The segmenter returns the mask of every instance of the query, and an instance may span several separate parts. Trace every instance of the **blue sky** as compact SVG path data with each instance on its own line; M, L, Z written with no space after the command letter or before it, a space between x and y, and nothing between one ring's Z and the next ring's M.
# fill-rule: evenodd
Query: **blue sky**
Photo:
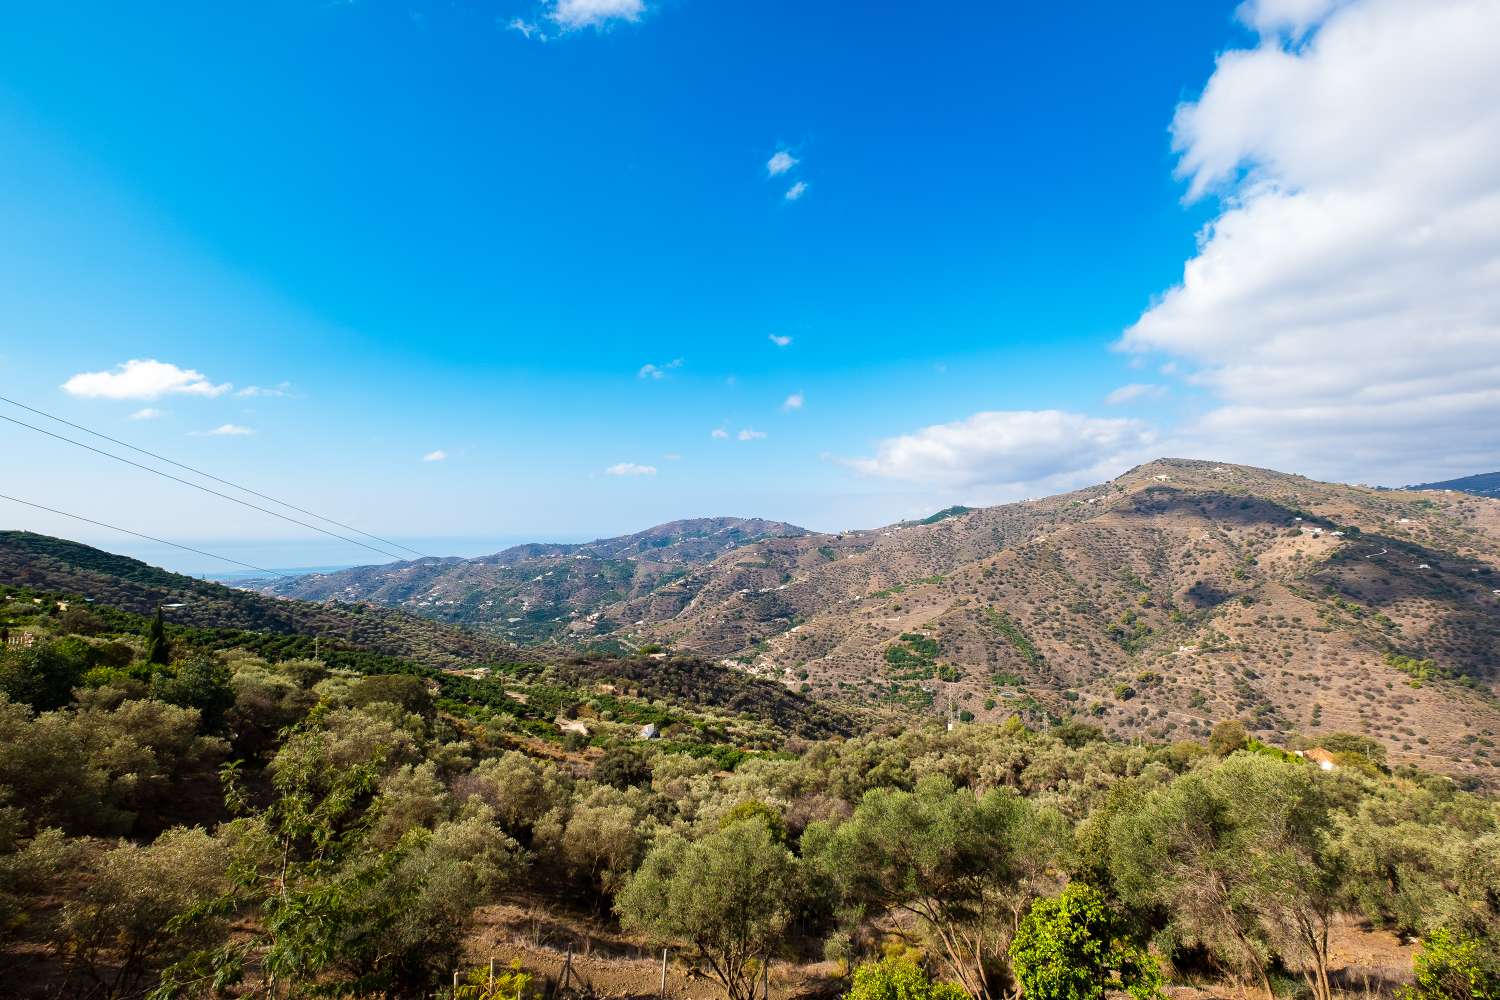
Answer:
M830 529L877 524L956 502L992 502L1079 485L1174 449L1372 482L1488 469L1493 437L1464 441L1441 457L1379 438L1289 453L1287 424L1369 382L1363 373L1279 402L1247 397L1278 314L1228 344L1193 339L1221 326L1205 303L1273 295L1297 276L1272 275L1254 289L1173 288L1216 248L1206 236L1259 205L1253 177L1298 196L1329 179L1244 122L1285 107L1245 108L1221 53L1278 56L1281 73L1332 61L1341 18L1376 17L1391 3L1271 0L1254 3L959 5L936 19L907 5L646 0L268 2L257 4L29 4L12 9L0 45L0 369L2 394L425 550L475 552L509 538L592 538L687 515L758 514ZM288 526L4 424L8 492L173 540L213 540L285 565L364 561L358 550L305 542ZM4 522L136 549L106 533L9 507ZM1480 326L1472 351L1495 346L1493 327ZM1440 374L1474 368L1461 353Z

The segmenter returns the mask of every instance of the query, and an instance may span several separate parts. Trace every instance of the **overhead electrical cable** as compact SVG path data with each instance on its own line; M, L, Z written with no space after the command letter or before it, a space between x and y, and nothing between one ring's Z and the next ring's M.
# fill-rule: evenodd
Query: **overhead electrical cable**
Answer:
M4 494L0 494L0 498L22 505L136 537L221 561L284 579L291 579L285 574L185 545L138 532Z
M406 559L403 556L338 533L190 481L34 425L0 414L0 419L95 453L240 505L269 515L400 561Z
M431 558L420 551L290 503L134 445L4 396L0 396L2 401L152 458L289 509L309 516L382 543L411 553L422 558Z

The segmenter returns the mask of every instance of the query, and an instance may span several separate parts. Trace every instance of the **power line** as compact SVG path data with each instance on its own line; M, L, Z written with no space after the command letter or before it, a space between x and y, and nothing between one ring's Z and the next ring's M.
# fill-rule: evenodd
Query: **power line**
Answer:
M0 413L0 419L98 454L243 506L281 519L400 561L405 557L358 540L221 492L162 471L11 417Z
M95 520L0 493L0 498L12 502L115 531L239 566L284 579L291 579L285 574L220 555Z
M163 462L284 507L315 518L424 558L431 558L417 550L295 505L158 454L131 444L1 395L0 400L20 408Z

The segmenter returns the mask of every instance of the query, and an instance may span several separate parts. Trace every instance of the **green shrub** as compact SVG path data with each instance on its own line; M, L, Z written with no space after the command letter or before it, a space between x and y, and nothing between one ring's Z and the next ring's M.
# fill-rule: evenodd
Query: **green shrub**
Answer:
M1416 984L1404 988L1400 994L1401 1000L1500 1000L1500 957L1477 938L1438 929L1429 935L1413 962Z
M1112 909L1098 889L1083 883L1072 883L1060 896L1037 900L1026 915L1009 949L1014 972L1029 1000L1103 1000L1109 992L1123 990L1139 1000L1161 997L1162 975L1154 957L1128 938L1124 919Z
M968 994L958 985L950 982L932 981L924 970L911 958L889 957L877 963L862 964L854 971L852 987L843 1000L967 1000Z

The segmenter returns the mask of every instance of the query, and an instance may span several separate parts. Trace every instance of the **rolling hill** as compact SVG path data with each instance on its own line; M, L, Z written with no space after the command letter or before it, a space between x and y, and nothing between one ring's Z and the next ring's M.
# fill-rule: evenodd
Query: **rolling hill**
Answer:
M1394 756L1446 772L1495 776L1500 755L1500 501L1472 495L1367 489L1235 465L1168 459L1145 464L1108 483L1059 496L981 509L955 508L929 520L827 535L778 525L666 558L687 521L589 547L522 547L487 559L353 571L302 581L297 592L386 601L422 613L523 637L533 620L546 638L662 644L707 655L820 697L893 713L992 719L1014 714L1041 720L1082 716L1118 734L1160 740L1203 735L1216 720L1238 716L1262 733L1356 731L1378 736ZM642 537L670 539L664 546L642 547Z
M487 636L474 634L421 617L369 603L305 602L279 599L177 574L79 543L22 531L0 531L0 583L79 597L138 614L148 614L165 604L170 622L189 626L315 636L366 650L434 666L518 659L515 647Z

